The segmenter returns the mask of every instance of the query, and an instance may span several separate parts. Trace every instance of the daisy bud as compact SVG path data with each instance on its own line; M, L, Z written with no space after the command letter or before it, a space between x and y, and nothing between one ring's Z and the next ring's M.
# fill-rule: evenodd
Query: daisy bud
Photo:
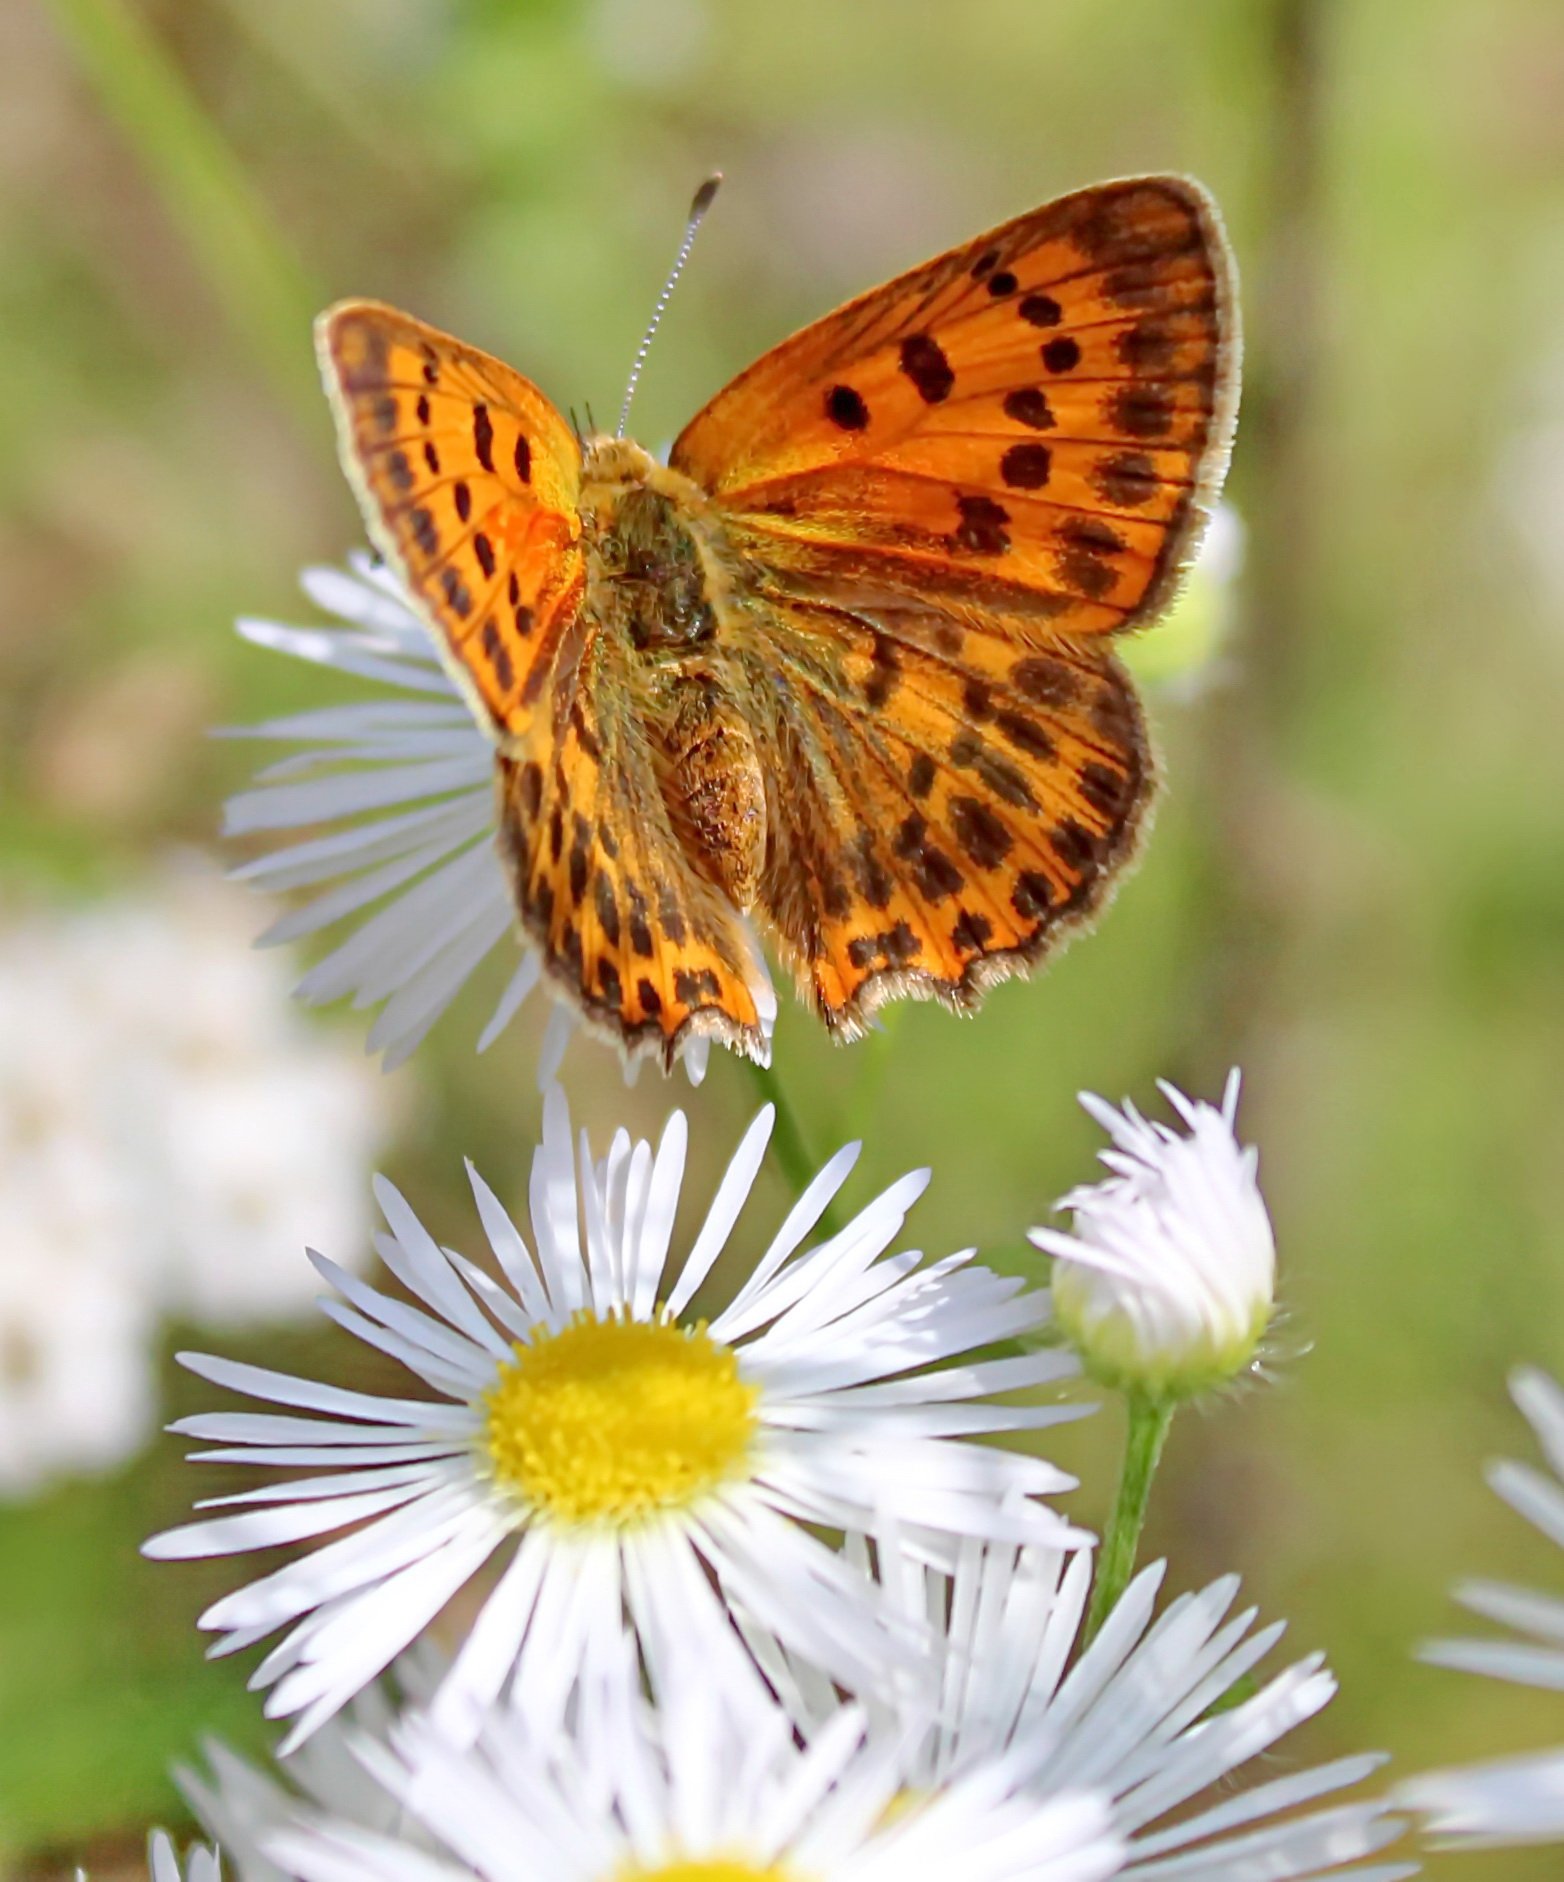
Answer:
M1234 1129L1240 1076L1230 1075L1221 1108L1189 1099L1165 1082L1159 1087L1189 1132L1146 1120L1128 1103L1121 1113L1089 1093L1080 1102L1111 1136L1114 1146L1100 1154L1111 1176L1069 1192L1058 1205L1073 1212L1073 1235L1039 1227L1029 1239L1055 1260L1053 1298L1056 1321L1092 1375L1107 1386L1157 1401L1186 1400L1235 1376L1252 1363L1274 1304L1275 1250L1271 1224L1257 1185L1257 1151L1239 1144Z

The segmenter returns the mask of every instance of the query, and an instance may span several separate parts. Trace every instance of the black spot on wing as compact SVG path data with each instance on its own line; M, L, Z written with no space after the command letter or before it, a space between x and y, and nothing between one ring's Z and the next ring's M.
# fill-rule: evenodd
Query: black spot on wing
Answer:
M492 617L485 621L481 636L482 647L501 693L509 693L514 684L514 668L509 652L499 632L497 624Z
M1153 383L1127 385L1115 389L1106 400L1106 417L1114 429L1134 438L1151 439L1165 436L1174 428L1176 408L1173 392L1168 386Z
M439 550L439 533L431 512L423 506L417 506L409 513L408 522L415 544L423 555L433 557Z
M1028 387L1014 390L1007 394L1003 401L1003 410L1008 418L1033 430L1044 431L1055 428L1056 420L1046 396L1040 388Z
M956 546L977 553L999 555L1009 550L1011 540L1007 528L1011 518L1001 503L981 494L957 494L959 522L952 538Z
M1018 305L1017 310L1023 320L1036 327L1049 327L1058 325L1062 317L1062 310L1057 300L1045 294L1034 293L1026 295Z
M883 909L888 905L894 893L895 884L876 853L874 836L871 832L865 831L860 834L851 858L863 898L872 908Z
M1027 698L1046 706L1063 707L1072 704L1078 696L1079 688L1074 676L1061 661L1047 656L1028 656L1017 661L1010 670L1010 679L1013 686Z
M955 375L944 352L930 334L917 334L906 337L901 343L899 355L899 368L926 404L940 403L948 397L955 384Z
M480 401L474 404L472 418L474 449L481 466L490 473L494 470L492 451L494 431L492 421L486 404Z
M846 431L857 432L864 430L869 422L869 411L861 395L851 386L839 384L832 387L825 397L825 408L828 419L839 428Z
M1145 452L1121 451L1099 461L1092 473L1093 486L1106 501L1119 508L1136 508L1152 500L1161 486L1153 461Z
M884 707L899 682L900 666L897 643L888 636L875 632L873 642L871 671L864 688L864 700L873 709L878 710Z
M695 1008L707 1000L716 1001L720 994L720 983L715 973L709 969L689 970L679 968L674 977L674 992L679 1001L687 1007Z
M454 568L447 566L440 571L441 586L447 603L458 617L465 619L471 615L473 607L471 594Z
M956 945L965 951L979 952L987 943L993 933L992 924L981 912L965 909L960 909L952 933L952 938Z
M1029 442L1010 446L1000 459L1000 475L1008 487L1031 490L1040 489L1047 485L1051 472L1052 456L1048 446L1040 443Z

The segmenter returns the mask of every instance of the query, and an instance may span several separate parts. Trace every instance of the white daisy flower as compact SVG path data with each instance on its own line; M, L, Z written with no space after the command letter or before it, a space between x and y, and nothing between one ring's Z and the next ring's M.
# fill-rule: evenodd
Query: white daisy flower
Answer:
M299 753L260 772L254 787L228 800L224 833L237 835L317 829L236 870L237 876L269 891L314 890L312 898L273 925L262 944L292 941L346 923L351 931L299 982L298 995L312 1005L351 996L355 1007L380 1006L368 1040L389 1068L407 1059L478 968L497 948L520 956L477 1046L493 1044L543 977L541 956L518 930L513 893L496 844L494 754L394 574L360 554L349 572L315 567L301 577L307 597L341 625L307 628L243 619L238 630L250 642L401 693L270 719L229 735L293 743ZM540 1086L552 1079L579 1022L574 1009L559 999L551 1014L540 1059ZM681 1055L691 1082L701 1082L711 1040L695 1039ZM767 1028L775 1018L775 997L756 949L757 999Z
M192 1811L242 1882L281 1882L283 1873L264 1851L276 1831L310 1809L327 1812L339 1822L426 1844L415 1825L410 1825L402 1805L369 1772L355 1747L367 1739L386 1740L395 1719L404 1711L426 1706L450 1662L429 1640L397 1659L384 1678L368 1684L344 1709L283 1760L257 1765L214 1737L203 1741L204 1766L176 1765L171 1775Z
M679 1681L654 1714L622 1677L587 1693L574 1731L531 1737L515 1718L493 1718L476 1747L462 1750L420 1720L393 1727L390 1746L368 1743L359 1749L366 1766L437 1844L439 1854L427 1856L351 1822L319 1817L273 1835L268 1851L284 1872L308 1882L514 1882L541 1875L555 1882L934 1882L1096 1882L1117 1872L1121 1853L1100 1798L1081 1792L1041 1800L1026 1786L1035 1758L1021 1749L913 1799L908 1798L908 1773L894 1741L869 1742L861 1711L844 1707L802 1748L780 1712L729 1714L700 1681Z
M1165 1565L1150 1566L1133 1581L1096 1637L1079 1649L1092 1568L1085 1554L985 1544L966 1541L953 1577L934 1572L894 1540L877 1547L879 1578L901 1614L933 1630L936 1679L907 1683L898 1697L866 1695L870 1739L902 1745L910 1788L918 1795L995 1767L1026 1746L1034 1759L1028 1786L1039 1798L1085 1788L1107 1796L1113 1828L1127 1841L1124 1873L1146 1878L1177 1875L1181 1882L1270 1882L1334 1873L1393 1842L1404 1826L1381 1801L1359 1800L1306 1808L1362 1782L1383 1760L1369 1754L1271 1778L1240 1794L1230 1789L1233 1775L1327 1705L1336 1687L1318 1654L1296 1662L1241 1699L1236 1696L1285 1630L1279 1623L1255 1630L1255 1609L1233 1612L1239 1579L1231 1575L1154 1613ZM773 1643L755 1640L754 1650L806 1741L829 1723L839 1702L830 1682ZM1359 1882L1412 1874L1415 1864L1351 1871ZM864 1541L857 1536L847 1552L866 1560Z
M1420 1813L1434 1838L1473 1845L1564 1841L1564 1747L1429 1773L1402 1786L1402 1802ZM1456 1589L1457 1598L1470 1610L1521 1635L1516 1641L1467 1639L1430 1643L1420 1656L1434 1664L1557 1692L1564 1691L1564 1597L1492 1582L1472 1580ZM1508 1459L1491 1467L1487 1480L1501 1498L1555 1544L1564 1549L1564 1388L1539 1370L1522 1367L1511 1378L1512 1396L1534 1431L1547 1459L1548 1472Z
M157 1829L148 1837L148 1870L152 1882L221 1882L222 1869L218 1849L195 1844L188 1849L182 1862L171 1839L166 1832ZM78 1882L85 1881L78 1870Z
M1077 1370L1058 1350L973 1361L973 1351L1040 1331L1048 1297L970 1263L970 1250L925 1267L918 1252L885 1255L928 1173L907 1175L807 1253L799 1251L855 1163L857 1144L836 1154L806 1189L729 1303L707 1321L690 1311L750 1192L773 1124L768 1107L746 1133L687 1256L669 1261L688 1130L676 1111L656 1152L621 1131L595 1166L583 1141L578 1186L565 1098L552 1088L529 1188L534 1255L491 1191L473 1174L478 1209L502 1282L432 1240L390 1184L376 1187L390 1230L376 1246L417 1306L378 1293L320 1256L311 1258L343 1299L324 1303L332 1319L404 1365L437 1397L381 1398L194 1354L183 1362L210 1381L289 1408L287 1415L236 1412L192 1417L174 1428L221 1446L205 1458L328 1472L214 1500L250 1506L163 1534L146 1546L158 1558L234 1553L349 1532L218 1602L201 1618L224 1652L289 1629L255 1675L273 1716L298 1716L289 1744L299 1741L383 1669L497 1553L506 1563L434 1704L443 1725L459 1732L505 1687L535 1721L554 1721L624 1609L638 1632L653 1678L676 1642L699 1639L710 1679L741 1684L753 1677L726 1608L856 1685L872 1685L911 1644L888 1626L865 1577L803 1526L841 1530L893 1523L932 1564L952 1565L961 1536L1073 1546L1088 1540L1035 1499L1074 1481L1037 1457L969 1442L976 1434L1035 1430L1079 1413L1071 1407L994 1403L991 1392L1041 1391Z
M1128 1103L1121 1113L1089 1093L1080 1102L1113 1139L1114 1147L1099 1154L1111 1177L1068 1193L1058 1207L1073 1211L1074 1234L1034 1228L1029 1239L1055 1260L1053 1286L1056 1320L1092 1375L1110 1386L1156 1400L1176 1400L1196 1394L1235 1376L1252 1363L1274 1306L1275 1248L1271 1224L1257 1184L1258 1153L1234 1134L1240 1075L1231 1073L1220 1109L1186 1097L1166 1082L1159 1086L1189 1132L1147 1121Z

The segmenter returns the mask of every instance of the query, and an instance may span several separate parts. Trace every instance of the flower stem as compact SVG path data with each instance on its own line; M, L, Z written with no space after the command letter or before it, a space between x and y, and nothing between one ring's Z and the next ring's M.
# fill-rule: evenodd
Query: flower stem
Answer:
M801 1194L817 1172L819 1165L811 1153L789 1098L774 1068L745 1059L747 1070L764 1097L775 1109L775 1123L770 1147L795 1194ZM829 1237L842 1225L834 1201L821 1212L818 1225L822 1235Z
M1100 1546L1094 1574L1092 1595L1082 1646L1094 1639L1124 1591L1134 1571L1139 1539L1147 1509L1151 1487L1176 1406L1173 1400L1132 1393L1127 1395L1128 1415L1124 1458L1116 1499L1107 1533Z

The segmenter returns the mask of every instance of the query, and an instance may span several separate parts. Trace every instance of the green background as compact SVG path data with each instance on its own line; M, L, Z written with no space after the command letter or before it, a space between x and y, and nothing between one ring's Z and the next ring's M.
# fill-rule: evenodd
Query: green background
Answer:
M1284 1302L1265 1379L1176 1426L1148 1535L1180 1589L1232 1568L1295 1650L1326 1648L1343 1692L1266 1767L1380 1745L1414 1768L1564 1739L1564 1702L1413 1665L1413 1644L1459 1623L1446 1590L1467 1572L1559 1584L1559 1560L1481 1487L1482 1460L1530 1448L1503 1384L1517 1360L1564 1368L1564 558L1564 10L1547 0L966 0L950 7L871 0L487 0L7 0L0 17L0 883L6 907L132 885L172 843L213 844L219 796L243 781L250 756L202 730L325 697L317 679L234 640L237 611L309 620L293 572L358 540L308 347L314 308L343 293L388 298L509 358L559 402L611 413L694 183L714 166L729 177L637 396L636 433L658 443L753 355L863 285L1072 186L1146 168L1196 173L1222 201L1244 281L1247 387L1229 490L1249 533L1230 644L1203 682L1154 692L1168 787L1146 861L1099 927L1039 982L1000 989L975 1023L910 1008L867 1048L834 1051L799 1007L784 1007L776 1057L813 1150L867 1137L854 1195L922 1160L936 1177L911 1226L931 1252L976 1242L997 1263L1024 1263L1021 1230L1092 1166L1078 1087L1151 1102L1159 1074L1212 1097L1235 1062L1280 1241ZM189 1617L224 1574L140 1564L134 1539L183 1511L196 1479L166 1439L130 1471L0 1513L0 1838L30 1868L111 1870L170 1801L159 1772L204 1726L253 1731L249 1703L200 1660ZM417 1095L390 1171L440 1231L473 1247L460 1155L518 1198L538 1107L531 1076L538 1013L480 1063L468 1053L494 981L467 999L404 1074ZM577 1050L566 1076L584 1117L656 1127L670 1092ZM755 1100L744 1070L723 1061L691 1103L700 1180L717 1170ZM1119 1419L1112 1407L1051 1443L1084 1480L1073 1513L1100 1524L1111 1492ZM1556 1874L1556 1855L1452 1857L1449 1871L1505 1882ZM299 1335L296 1361L347 1370L344 1348Z

